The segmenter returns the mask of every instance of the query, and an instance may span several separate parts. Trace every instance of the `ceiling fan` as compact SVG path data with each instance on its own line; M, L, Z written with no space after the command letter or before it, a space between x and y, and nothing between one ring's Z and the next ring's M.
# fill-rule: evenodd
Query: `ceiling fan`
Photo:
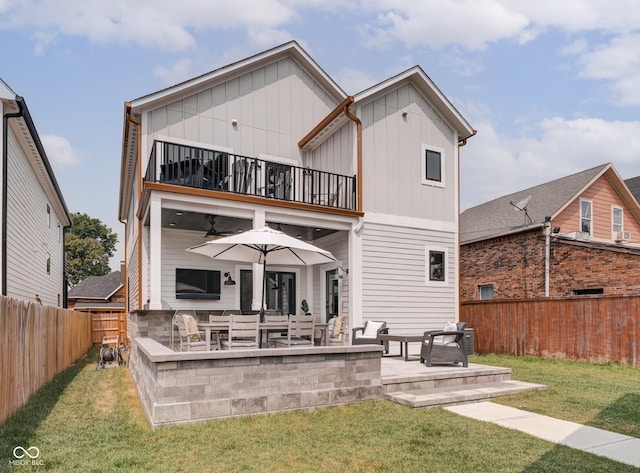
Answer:
M204 236L205 238L210 237L220 237L227 236L231 234L231 232L217 231L215 228L215 219L216 217L212 215L213 216L209 216L209 219L210 227Z

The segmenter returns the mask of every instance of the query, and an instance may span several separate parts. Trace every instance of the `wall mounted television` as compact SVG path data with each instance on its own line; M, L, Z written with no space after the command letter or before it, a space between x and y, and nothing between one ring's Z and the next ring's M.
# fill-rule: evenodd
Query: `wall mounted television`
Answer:
M176 299L198 299L219 300L221 289L221 272L214 270L204 270L176 268Z

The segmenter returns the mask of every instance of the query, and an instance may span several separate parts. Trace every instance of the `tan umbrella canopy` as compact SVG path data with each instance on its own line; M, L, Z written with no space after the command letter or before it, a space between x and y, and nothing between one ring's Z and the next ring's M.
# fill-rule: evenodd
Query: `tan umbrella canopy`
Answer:
M256 263L263 265L263 279L261 315L264 311L266 264L268 259L269 263L289 265L312 265L337 261L335 257L328 251L268 227L263 227L227 237L215 239L186 249L188 251L205 255L215 259Z

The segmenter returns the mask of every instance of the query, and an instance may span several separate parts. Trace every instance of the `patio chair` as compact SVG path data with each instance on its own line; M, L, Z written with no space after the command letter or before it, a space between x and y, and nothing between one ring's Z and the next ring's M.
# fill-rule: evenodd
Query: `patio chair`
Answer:
M385 353L389 354L389 346L388 341L382 341L378 339L378 335L388 333L388 329L385 321L366 321L364 326L353 328L352 333L352 345L373 344L379 344L384 346Z
M285 314L279 314L274 310L265 310L264 319L265 322L270 322L283 323L288 324L289 316ZM276 338L280 338L286 335L283 330L278 329L276 330L271 329L267 329L263 331L266 332L266 342L268 347L271 339Z
M272 340L276 347L281 346L289 347L296 346L313 346L314 334L314 329L315 319L313 315L289 315L287 336L273 338Z
M204 341L201 334L205 333L197 329L197 321L192 315L183 313L176 316L176 320L179 332L180 340L180 349L182 352L185 347L189 351L195 347L207 349L205 339Z
M345 345L348 341L348 320L346 316L336 316L338 317L333 317L329 320L327 328L327 345Z
M455 323L451 322L446 324L444 330L440 331L426 331L423 336L420 358L420 362L426 362L426 366L430 367L434 364L455 364L462 363L464 367L468 367L468 360L464 342L466 323L462 322Z
M221 340L221 346L226 349L243 348L258 348L260 332L259 327L260 314L246 315L234 314L230 316L228 336L227 340Z
M196 311L191 309L177 309L172 317L171 323L170 344L170 348L174 349L175 341L175 331L179 331L178 322L177 320L178 316L185 315L183 314L189 315L196 319Z

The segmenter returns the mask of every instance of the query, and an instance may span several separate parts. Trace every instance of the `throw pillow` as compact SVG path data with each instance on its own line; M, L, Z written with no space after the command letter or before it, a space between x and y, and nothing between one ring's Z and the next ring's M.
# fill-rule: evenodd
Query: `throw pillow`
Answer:
M200 337L198 329L196 320L190 315L185 315L183 316L189 335L191 341L200 341Z
M345 317L341 316L340 317L336 317L331 320L334 320L333 326L330 332L330 338L340 338L343 329L344 323L344 318Z
M454 322L447 322L443 330L447 332L453 331L457 331L457 324ZM457 336L453 335L447 335L440 338L442 338L443 339L442 343L445 344L453 342L455 342Z
M363 338L377 338L378 331L384 324L384 322L367 321L362 335Z

